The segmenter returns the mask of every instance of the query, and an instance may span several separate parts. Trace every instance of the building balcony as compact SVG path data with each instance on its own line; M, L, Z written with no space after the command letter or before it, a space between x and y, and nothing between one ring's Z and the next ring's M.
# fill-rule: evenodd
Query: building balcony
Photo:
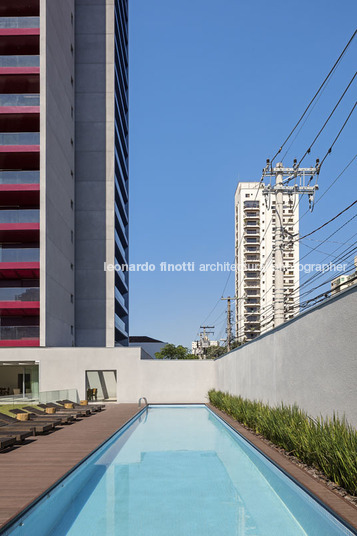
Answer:
M34 133L39 132L40 126L40 107L27 105L28 106L0 106L0 132L20 132L18 133L30 132ZM39 145L40 141L33 136L33 141L29 143ZM6 145L10 145L12 143L6 143ZM25 142L24 145L29 144ZM17 146L17 143L13 144Z
M40 213L39 209L29 209L25 210L19 209L13 210L0 210L0 225L3 224L31 223L39 223Z
M40 33L39 28L8 28L6 29L0 28L0 65L9 66L7 62L1 63L1 58L6 57L13 57L26 56L39 57L40 44L39 35ZM39 64L33 64L39 66Z
M7 302L38 302L40 298L40 291L39 287L0 287L0 303Z
M39 262L40 252L39 248L32 247L26 248L4 247L0 246L0 280L14 280L35 279L39 279L39 270L40 266Z
M6 341L37 340L39 339L39 325L33 326L0 326L0 342L2 343Z
M39 67L25 67L21 68L7 67L9 68L0 67L0 94L23 94L27 93L32 94L40 93L40 80L39 75L40 71Z
M11 247L7 248L0 245L0 264L5 263L38 263L40 256L40 248L31 248Z
M40 55L4 55L0 56L0 68L4 68L35 67L40 67Z
M12 16L8 17L0 17L0 29L25 28L40 28L40 17L36 16L25 16L21 17Z
M7 185L38 185L40 181L40 171L25 170L23 171L0 171L0 186Z
M5 107L12 107L18 108L27 107L40 107L40 94L25 94L27 93L19 94L4 94L0 94L0 108Z
M260 213L256 211L252 211L251 209L246 209L244 215L244 221L246 221L249 219L255 219L260 218Z

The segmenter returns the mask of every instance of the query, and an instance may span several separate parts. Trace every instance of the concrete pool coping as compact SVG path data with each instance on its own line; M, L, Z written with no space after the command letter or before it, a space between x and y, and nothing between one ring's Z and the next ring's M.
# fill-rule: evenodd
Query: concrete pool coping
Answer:
M280 452L277 447L271 446L254 433L217 408L210 404L205 405L226 423L240 434L277 466L290 476L294 480L304 488L323 505L327 507L333 513L339 518L344 521L356 531L357 529L357 507L332 490L325 484L321 481L316 479L307 471L303 468L298 466L285 455Z

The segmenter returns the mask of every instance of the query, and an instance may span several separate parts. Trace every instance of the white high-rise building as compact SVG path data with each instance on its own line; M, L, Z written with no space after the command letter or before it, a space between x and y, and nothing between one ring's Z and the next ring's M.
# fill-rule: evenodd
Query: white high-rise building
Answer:
M250 340L274 327L275 267L275 230L279 224L275 208L276 201L274 195L267 197L263 195L264 185L257 182L240 182L237 187L235 198L235 262L236 266L235 281L236 311L236 335L239 342ZM298 220L298 194L284 195L283 219L284 235L284 300L285 320L292 318L299 310L299 242L292 237L299 233Z

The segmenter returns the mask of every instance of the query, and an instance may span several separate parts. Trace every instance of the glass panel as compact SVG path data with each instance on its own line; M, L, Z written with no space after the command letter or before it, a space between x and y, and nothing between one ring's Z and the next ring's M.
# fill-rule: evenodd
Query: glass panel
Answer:
M40 211L37 209L32 209L22 210L18 209L16 210L0 210L0 223L31 223L33 222L38 223L39 221Z
M121 303L126 309L126 306L125 301L123 297L117 288L115 288L115 296L118 302Z
M0 17L0 28L39 28L40 24L40 17Z
M21 287L13 288L0 288L0 301L39 301L39 287Z
M39 248L4 248L0 246L0 262L39 262L40 252Z
M39 339L39 326L0 326L0 340L11 340L32 339Z
M40 171L29 171L4 171L0 172L0 184L35 184L39 183L40 179Z
M5 56L0 56L0 67L40 67L40 55L7 55Z
M13 133L0 133L0 145L40 145L40 132L15 132Z
M124 333L126 333L126 328L125 323L121 320L117 314L115 314L115 324L116 328L123 332Z
M40 106L40 94L0 94L0 106Z

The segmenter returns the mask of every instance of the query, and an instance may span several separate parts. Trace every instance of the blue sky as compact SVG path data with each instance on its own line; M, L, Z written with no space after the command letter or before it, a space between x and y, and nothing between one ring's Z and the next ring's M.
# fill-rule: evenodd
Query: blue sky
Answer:
M234 262L234 194L238 181L259 180L266 158L273 155L292 128L353 33L357 17L356 0L274 0L269 2L261 0L130 0L130 263L143 263L147 261L156 265L155 272L130 272L130 335L146 335L189 347L204 320L216 325L216 337L224 336L226 302L220 302L207 319L226 285L225 295L234 295L234 275L227 281L227 273L177 272L164 273L159 270L159 262L179 263L187 262L205 263ZM357 36L283 161L286 166L304 153L354 74L357 55ZM357 158L349 168L317 205L314 212L301 218L300 233L305 234L325 222L357 198ZM320 196L356 154L357 110L352 117L325 163L319 178ZM313 165L317 157L322 158L347 116L356 98L356 79L304 164ZM305 262L318 262L340 245L357 232L355 219L309 256ZM315 239L301 246L301 256L317 245L357 212L354 207L339 219L311 237ZM300 214L305 212L308 202L303 199Z

